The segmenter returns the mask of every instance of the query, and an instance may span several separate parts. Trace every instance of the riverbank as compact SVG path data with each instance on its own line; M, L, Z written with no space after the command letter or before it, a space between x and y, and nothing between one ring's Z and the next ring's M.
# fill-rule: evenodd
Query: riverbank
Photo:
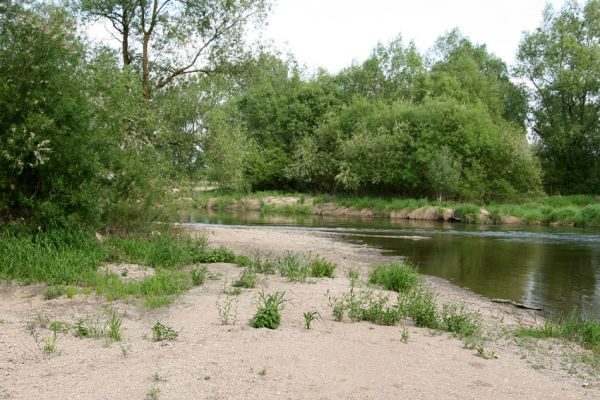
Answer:
M573 196L542 196L509 203L460 203L448 201L437 202L426 199L410 199L332 195L313 195L301 193L259 192L250 194L234 193L212 188L208 190L199 189L176 189L171 193L172 203L168 205L169 210L193 207L204 209L236 211L257 211L267 213L278 213L372 218L376 217L397 220L449 221L469 223L519 225L536 225L590 227L600 227L600 196L577 195Z
M341 296L349 290L348 270L356 270L365 279L372 263L382 260L378 252L366 247L344 243L330 233L209 227L189 230L190 235L207 238L213 250L224 246L238 254L252 255L256 250L264 255L283 256L289 251L304 255L321 256L338 265L334 278L309 278L304 283L273 275L258 274L256 287L233 293L232 283L239 279L244 270L232 264L220 263L206 264L207 278L203 284L189 287L176 298L171 306L151 309L129 300L107 301L106 297L81 293L43 300L44 285L2 284L0 291L0 346L5 350L0 356L0 397L19 399L43 397L47 399L82 398L148 398L154 399L207 398L373 399L405 397L431 399L443 398L456 399L591 399L600 396L600 382L583 358L592 354L575 344L560 341L516 337L513 333L519 327L540 324L541 319L532 312L497 304L438 279L423 276L424 285L435 293L440 303L454 302L481 314L483 349L467 348L459 338L445 332L418 327L408 320L397 326L383 326L368 322L334 321L329 296ZM285 292L286 304L281 313L281 324L277 330L255 329L247 324L256 311L256 301L262 287L268 293ZM110 309L122 318L121 339L76 337L72 332L79 320L104 322ZM152 328L158 321L178 334L174 341L154 341ZM305 312L317 310L323 319L314 321L310 330L305 329ZM50 326L60 320L65 328L53 336ZM137 269L129 265L130 273L120 278L135 280ZM222 324L227 303L230 311L228 324ZM394 299L395 292L373 289ZM52 342L56 348L50 354L43 351Z

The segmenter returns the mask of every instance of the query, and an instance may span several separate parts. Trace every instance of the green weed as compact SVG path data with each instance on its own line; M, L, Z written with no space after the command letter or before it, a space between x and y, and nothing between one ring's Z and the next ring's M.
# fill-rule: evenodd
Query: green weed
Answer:
M548 319L542 327L520 328L514 334L521 337L527 336L538 338L560 338L579 343L583 346L596 352L600 352L600 323L593 321L581 319L576 314L572 314L566 317L555 319Z
M285 302L285 292L279 292L279 291L269 294L265 294L264 290L261 290L257 302L257 311L253 318L250 321L250 325L255 328L260 328L277 329L281 321L281 310L283 310Z
M238 288L254 288L256 284L257 278L256 273L251 270L247 268L248 269L244 269L238 280L233 283L232 286Z
M178 337L179 333L172 328L164 325L157 321L155 325L152 328L152 337L155 342L168 341L173 341Z
M472 313L467 311L464 305L459 306L455 304L445 304L442 309L441 316L441 328L446 331L457 334L461 337L470 337L479 333L481 329L480 324L480 317L478 313Z
M316 258L310 262L309 266L310 270L310 275L314 277L325 277L334 278L334 272L337 265L322 258Z
M323 320L319 312L315 311L307 311L309 312L304 312L303 317L304 315L304 323L305 329L310 330L312 322L316 320L319 321L323 321Z
M217 308L220 321L222 325L234 325L237 321L238 299L235 297L228 295L221 304L218 300L217 303Z
M207 276L208 271L206 267L202 266L204 267L198 268L196 268L192 269L191 273L191 277L192 283L194 286L198 286L202 285L205 281Z
M57 298L65 294L66 290L65 286L63 285L52 285L54 286L50 286L45 289L42 295L44 299L45 300L49 300Z

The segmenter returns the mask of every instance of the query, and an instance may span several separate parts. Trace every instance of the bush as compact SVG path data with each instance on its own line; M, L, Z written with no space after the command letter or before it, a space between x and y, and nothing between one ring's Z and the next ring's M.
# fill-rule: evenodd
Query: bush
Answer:
M311 261L310 264L311 276L316 277L325 277L334 278L334 272L336 268L336 264L330 262L322 258L318 258Z
M420 282L420 278L418 272L414 267L404 263L398 262L393 262L385 264L375 264L369 275L369 283L380 285L385 289L403 293L414 289Z
M284 296L286 292L276 292L267 295L262 290L259 294L257 311L253 318L250 321L250 325L255 328L260 328L277 329L281 321L281 316L280 312L284 306L285 300Z

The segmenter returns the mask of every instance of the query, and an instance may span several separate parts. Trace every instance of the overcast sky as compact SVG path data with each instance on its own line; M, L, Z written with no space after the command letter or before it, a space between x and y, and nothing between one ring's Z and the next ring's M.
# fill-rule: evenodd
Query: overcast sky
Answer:
M278 0L268 20L270 25L262 32L263 39L271 40L279 50L292 53L300 63L312 70L322 66L332 72L336 72L355 61L363 61L378 42L387 43L401 33L405 43L413 40L421 51L429 49L437 38L456 26L475 43L487 44L489 50L509 63L513 63L522 32L534 30L539 25L546 0ZM564 4L565 0L549 0L557 10Z

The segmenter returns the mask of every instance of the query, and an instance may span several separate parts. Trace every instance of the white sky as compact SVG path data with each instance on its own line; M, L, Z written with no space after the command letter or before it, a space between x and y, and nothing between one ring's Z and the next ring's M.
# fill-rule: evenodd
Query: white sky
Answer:
M360 62L366 58L378 42L387 43L401 33L405 44L412 39L423 53L430 48L437 38L456 26L475 43L487 45L488 49L509 64L513 63L522 32L534 30L540 24L545 0L278 0L268 20L269 26L262 32L262 39L271 40L278 50L292 53L301 65L306 65L311 71L321 66L334 73L356 61ZM565 0L549 0L556 10L563 6Z

